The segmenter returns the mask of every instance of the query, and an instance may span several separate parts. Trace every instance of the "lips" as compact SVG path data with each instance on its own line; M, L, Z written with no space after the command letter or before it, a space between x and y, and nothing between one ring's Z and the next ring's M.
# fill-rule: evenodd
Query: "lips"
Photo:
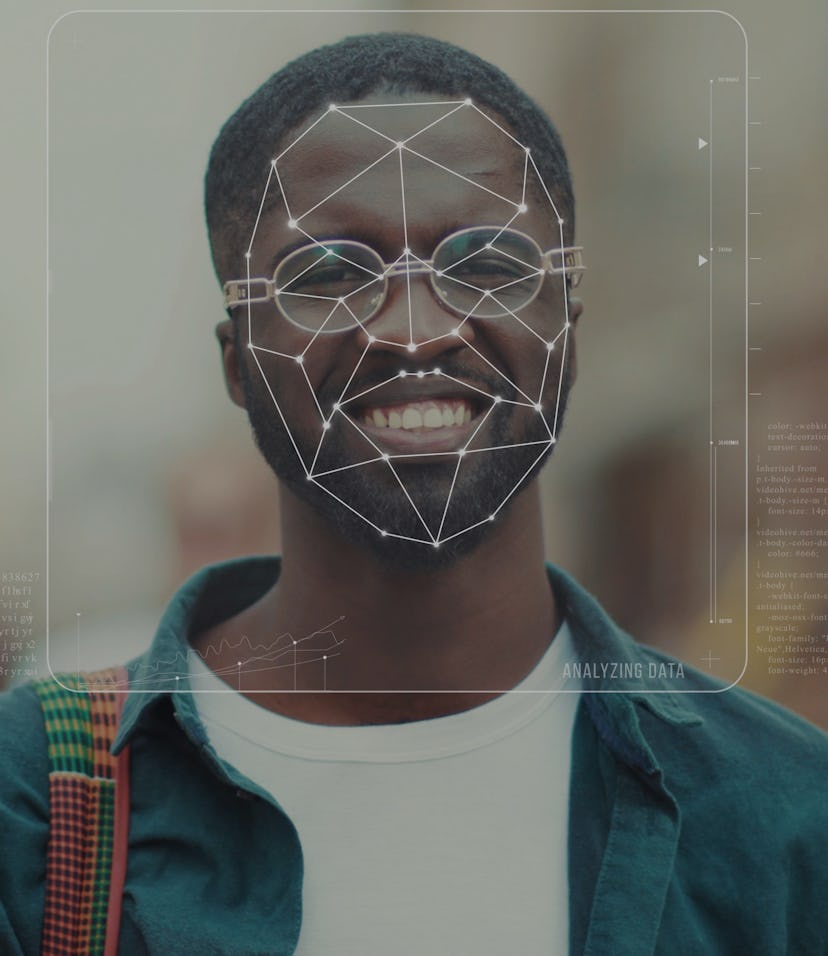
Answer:
M448 381L438 373L410 373L360 393L353 403L343 402L343 410L351 420L381 452L421 455L456 452L467 445L487 410L491 408L492 400L482 388L461 382Z

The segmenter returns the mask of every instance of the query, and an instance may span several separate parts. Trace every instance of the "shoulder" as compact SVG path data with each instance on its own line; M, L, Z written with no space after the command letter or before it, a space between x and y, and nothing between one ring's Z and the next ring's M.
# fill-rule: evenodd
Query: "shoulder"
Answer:
M20 796L25 792L33 803L39 805L38 795L45 795L48 803L48 759L45 729L41 704L33 686L29 684L0 694L0 725L4 728L0 738L0 801L4 807L11 802L17 806L20 802Z
M643 730L662 768L664 785L678 804L681 831L675 863L678 882L695 900L704 900L709 911L729 912L728 920L736 924L749 913L749 929L757 937L792 952L822 952L825 928L821 918L828 893L828 803L825 799L825 782L828 778L828 734L775 703L736 686L726 686L684 664L685 684L691 692L678 695L680 706L696 720L671 727L649 710L643 700L638 708ZM646 659L659 660L663 655L645 650Z
M743 800L777 802L782 792L794 790L803 794L803 801L825 804L821 797L824 782L828 777L828 734L775 702L735 685L728 685L658 651L639 645L642 659L658 668L663 664L667 669L681 667L681 677L660 685L669 688L670 710L682 714L681 727L660 719L657 712L665 709L663 701L644 693L636 696L646 734L668 776L689 786L704 786L706 781L730 782L724 789L739 792ZM828 814L828 803L820 815Z
M809 766L828 774L828 734L777 703L734 684L728 685L686 664L682 664L661 652L639 645L643 657L657 669L666 668L668 673L681 667L681 679L672 681L673 699L699 725L696 735L711 752L740 764L760 765L768 769L789 767L804 770Z
M0 949L4 952L38 952L44 895L46 850L49 830L49 767L45 729L39 700L32 686L26 685L0 695L0 725L3 729L0 739L0 828L3 850L0 854Z
M727 686L684 664L686 692L678 696L678 705L695 719L684 724L671 726L648 710L646 699L639 701L642 727L663 771L665 784L675 797L681 810L685 837L710 847L711 834L718 834L717 841L747 867L760 873L772 863L784 866L789 875L809 873L808 881L828 892L824 861L828 853L828 803L825 799L825 782L828 778L828 734L777 704L736 686ZM661 660L662 654L644 649L647 659Z

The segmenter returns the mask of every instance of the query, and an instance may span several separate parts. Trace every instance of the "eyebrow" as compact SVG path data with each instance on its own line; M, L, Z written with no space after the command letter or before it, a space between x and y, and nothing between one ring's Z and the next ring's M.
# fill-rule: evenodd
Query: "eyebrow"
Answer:
M311 239L303 235L284 246L268 261L266 268L269 273L273 273L281 261L298 249L322 245L328 242L345 241L359 242L375 251L383 260L387 262L382 243L377 243L377 236L364 229L349 227L340 232L330 230ZM470 226L467 222L454 218L434 222L434 242L431 252L448 236ZM398 255L392 255L392 261L397 259ZM492 225L490 222L480 225Z
M267 268L271 273L275 271L279 263L297 249L322 245L328 242L345 241L359 242L375 251L385 260L382 249L384 244L377 242L379 236L361 228L346 227L339 231L329 230L311 239L303 235L280 249L267 263ZM440 238L461 227L455 226L446 230Z

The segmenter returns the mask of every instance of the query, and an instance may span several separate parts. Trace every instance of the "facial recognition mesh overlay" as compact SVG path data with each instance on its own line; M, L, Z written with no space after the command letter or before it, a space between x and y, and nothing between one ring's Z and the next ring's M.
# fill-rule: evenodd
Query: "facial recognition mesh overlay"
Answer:
M179 582L166 578L168 521L151 485L191 435L242 427L222 392L211 329L223 316L200 218L200 180L215 131L252 89L299 52L359 32L410 29L464 45L500 66L539 101L560 128L572 169L579 212L576 233L567 236L531 160L499 119L467 102L434 95L384 111L341 102L309 119L294 141L274 145L273 164L261 172L262 217L252 222L224 295L239 326L253 393L292 482L387 546L440 555L465 546L513 501L522 479L556 449L541 480L561 481L544 503L552 518L550 557L565 566L583 534L603 526L605 499L589 496L606 450L646 440L647 429L672 432L682 451L683 484L635 540L646 537L656 572L680 555L689 575L651 574L639 603L692 603L697 613L675 625L695 638L689 662L729 682L739 679L746 660L745 497L748 382L746 270L762 252L748 235L748 66L742 29L727 15L688 12L479 14L483 39L467 39L468 14L327 13L322 24L317 14L78 14L58 22L49 40L48 176L50 478L47 630L51 667L72 671L100 616L113 623L140 583L149 640L163 602ZM497 187L484 170L432 146L471 117L512 173ZM338 182L301 175L313 166L304 147L348 129L360 146ZM368 193L378 181L385 232L335 228L323 217ZM576 294L586 303L577 327L578 378L561 435L560 418L573 340L565 288L580 276L580 244L589 270ZM426 235L410 228L423 203L438 207L448 195L475 210ZM627 553L618 546L605 558L592 532L594 564L624 578ZM462 371L436 354L455 335L468 358ZM228 48L244 49L230 86L216 74ZM632 486L618 489L623 508L653 514ZM595 74L595 41L617 73ZM647 643L664 645L670 634L631 627ZM346 620L333 629L345 655L353 639ZM698 533L689 540L680 525L690 511ZM359 502L351 491L372 487L384 492ZM322 364L338 351L336 374ZM419 187L426 177L439 185L432 193ZM590 588L602 598L601 570Z
M331 105L273 160L243 263L247 275L224 285L228 306L246 310L247 343L263 386L307 479L382 536L437 548L495 519L555 444L565 388L570 321L567 289L581 277L580 250L565 245L564 221L537 170L531 151L470 100ZM423 233L421 210L435 190L473 210L480 206L498 218L451 232L441 238L432 252L415 248L415 227ZM467 174L477 158L455 153L470 124L458 128L457 115L465 112L485 121L491 141L517 175L509 195L490 188L491 174ZM274 207L283 227L307 240L279 259L272 278L251 275L251 263L267 240L258 230L264 212ZM322 399L307 370L316 351L327 354L338 347L335 338L358 328L362 334L353 364L337 370L339 384ZM340 211L351 200L355 210L369 196L376 194L377 236L392 234L387 260L369 245L349 239ZM303 182L315 132L327 147L337 136L348 145L340 168L322 179L325 188ZM521 366L513 368L481 344L470 327L483 322L499 326L498 333L522 340ZM494 500L464 478L467 471L491 483L492 467L473 468L477 457L514 458L500 463ZM555 245L545 250L520 227L539 220L553 223ZM280 351L269 343L282 341L271 325L286 321L299 330L297 352ZM304 400L318 416L309 441L298 435L295 410ZM315 221L343 229L343 237L321 238L313 227ZM284 390L285 364L301 371L301 383ZM390 475L390 493L371 485L378 467ZM357 481L369 485L367 508L354 486ZM415 284L429 283L431 299L416 296ZM254 321L254 309L271 306L264 320ZM402 316L383 321L383 309L401 310ZM542 304L537 301L545 283L554 287ZM337 483L345 471L357 474L354 482ZM354 148L368 134L364 158ZM436 309L446 316L422 318ZM530 205L542 212L530 218Z

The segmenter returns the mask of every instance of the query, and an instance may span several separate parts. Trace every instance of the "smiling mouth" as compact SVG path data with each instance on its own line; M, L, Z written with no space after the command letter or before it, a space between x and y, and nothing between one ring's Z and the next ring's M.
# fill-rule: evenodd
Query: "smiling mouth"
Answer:
M466 448L476 434L489 407L475 398L434 394L415 396L405 399L401 395L389 396L385 401L370 405L364 405L352 414L352 421L370 442L383 453L415 456L423 463L427 463L429 454L446 455Z
M470 423L476 414L472 402L465 399L437 399L403 402L390 405L381 405L364 408L360 411L359 421L370 428L418 433L427 433L447 429L454 429Z

